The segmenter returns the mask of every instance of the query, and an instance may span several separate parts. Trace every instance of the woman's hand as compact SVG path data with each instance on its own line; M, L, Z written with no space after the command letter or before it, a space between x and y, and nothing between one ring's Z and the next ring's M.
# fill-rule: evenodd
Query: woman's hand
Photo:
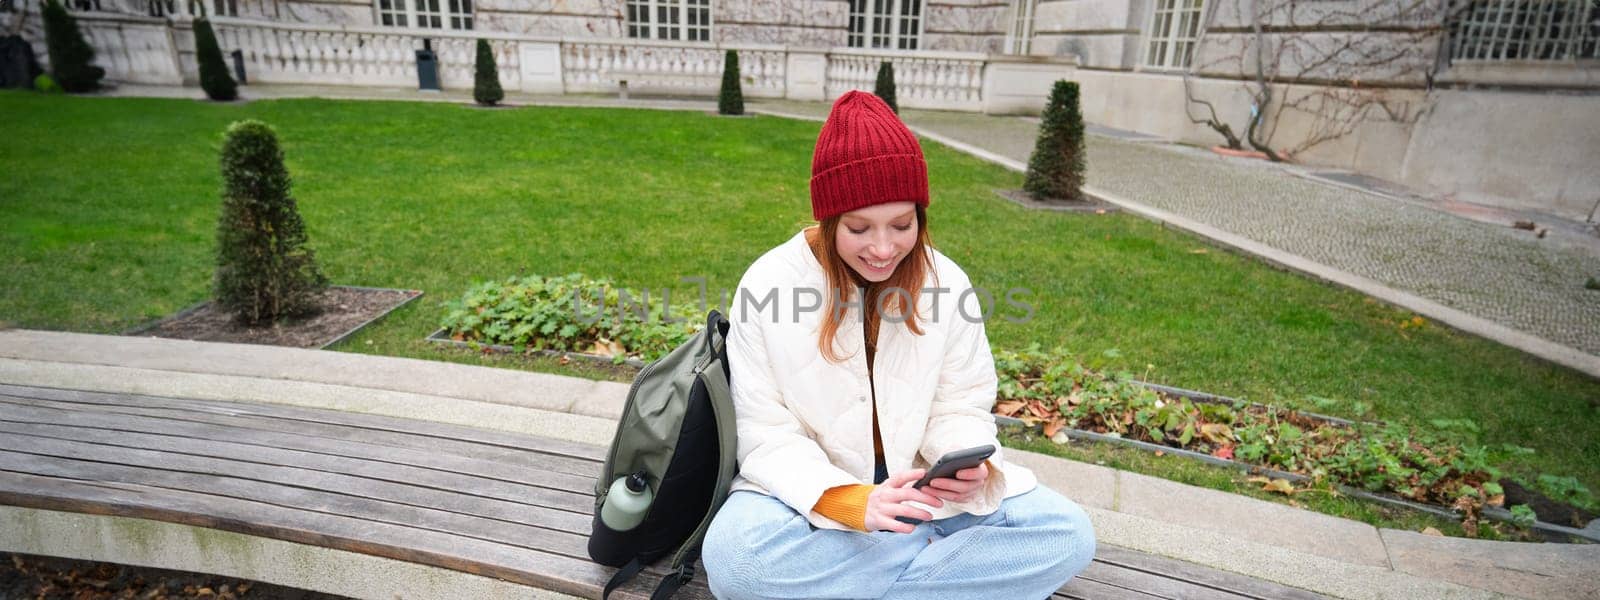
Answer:
M936 508L943 505L943 500L911 486L924 475L925 469L913 469L893 475L877 486L868 496L864 524L868 531L891 531L901 533L911 533L916 526L896 520L900 516L926 521L932 519L931 513L902 503L909 501L916 501Z
M970 502L984 486L989 476L988 462L986 461L975 467L958 471L955 478L939 478L932 480L928 486L922 489L929 494L946 501L961 503Z

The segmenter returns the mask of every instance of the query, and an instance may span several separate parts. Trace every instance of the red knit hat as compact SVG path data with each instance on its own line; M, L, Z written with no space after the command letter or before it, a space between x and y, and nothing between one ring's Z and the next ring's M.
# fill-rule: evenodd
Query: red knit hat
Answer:
M929 204L928 178L925 160L915 137L888 106L874 94L851 90L836 100L818 138L814 152L810 185L814 219L821 220L866 206L901 201L912 201L925 207Z

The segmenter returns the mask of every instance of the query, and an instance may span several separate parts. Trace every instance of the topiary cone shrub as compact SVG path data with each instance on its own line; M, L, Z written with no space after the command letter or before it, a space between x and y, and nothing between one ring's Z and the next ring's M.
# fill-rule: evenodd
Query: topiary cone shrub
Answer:
M893 67L889 61L882 61L880 65L876 78L874 93L880 98L898 115Z
M724 67L719 98L719 113L723 115L744 115L744 106L739 71L738 56L735 50L726 50Z
M1024 188L1026 192L1037 198L1049 198L1079 202L1084 201L1082 187L1085 178L1086 162L1084 139L1084 125L1079 103L1079 88L1076 82L1061 80L1055 83L1043 115L1036 147L1029 161Z
M494 106L504 98L504 93L498 78L497 65L490 45L485 39L478 39L476 48L477 52L475 74L474 99L478 104L486 106Z
M208 98L219 101L230 101L237 98L237 85L229 73L213 29L207 18L194 20L193 25L200 83Z
M276 135L268 125L259 121L247 120L232 124L227 130L220 161L224 183L222 211L218 228L218 254L213 286L216 304L244 324L255 325L315 312L317 298L328 282L316 266L295 201L290 195L291 182Z
M74 93L94 91L99 88L99 83L105 74L104 70L91 64L95 53L82 34L76 21L57 0L47 0L42 12L45 28L47 51L50 63L50 73L63 90Z

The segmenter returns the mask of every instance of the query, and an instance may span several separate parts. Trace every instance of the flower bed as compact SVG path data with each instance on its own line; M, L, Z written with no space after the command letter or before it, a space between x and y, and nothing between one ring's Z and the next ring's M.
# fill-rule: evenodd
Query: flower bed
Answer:
M1088 437L1133 440L1149 447L1178 449L1277 473L1305 482L1325 482L1455 511L1471 535L1485 511L1531 526L1531 513L1524 507L1502 512L1505 497L1498 470L1489 463L1486 448L1459 443L1436 432L1390 423L1344 421L1303 412L1210 397L1191 397L1137 381L1131 373L1107 373L1088 368L1064 351L1045 352L1036 345L1022 352L994 351L1000 387L995 413L1042 429L1048 438L1068 429L1088 433ZM1267 482L1285 493L1294 491L1289 480ZM1459 423L1441 421L1435 425L1456 427Z
M516 351L570 351L604 356L619 364L631 360L647 362L662 357L704 327L706 321L693 304L651 307L648 298L617 286L607 279L591 279L577 273L558 277L527 276L476 284L459 299L444 303L447 312L441 323L446 337L453 341L503 347Z

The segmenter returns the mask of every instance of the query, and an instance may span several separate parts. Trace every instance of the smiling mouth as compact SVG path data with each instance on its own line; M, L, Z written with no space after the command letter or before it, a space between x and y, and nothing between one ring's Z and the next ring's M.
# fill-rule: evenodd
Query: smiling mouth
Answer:
M880 262L876 262L864 259L863 260L864 263L876 269L882 270L887 268L894 263L893 259Z

